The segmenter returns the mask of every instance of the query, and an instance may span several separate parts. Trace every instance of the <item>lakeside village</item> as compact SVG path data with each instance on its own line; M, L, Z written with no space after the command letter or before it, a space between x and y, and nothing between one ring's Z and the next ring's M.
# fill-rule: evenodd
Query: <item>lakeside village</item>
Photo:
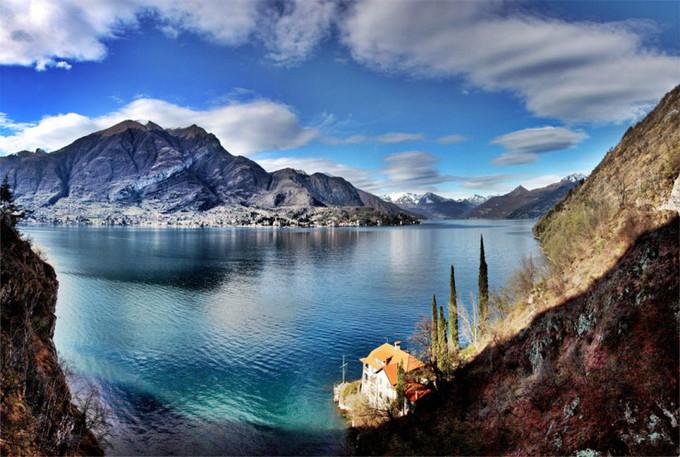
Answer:
M420 402L431 396L442 382L450 380L455 368L473 355L472 343L478 341L482 330L487 324L489 313L488 268L485 258L483 237L480 238L479 297L478 306L472 301L472 310L469 315L463 306L459 309L456 295L455 274L453 264L450 271L450 293L446 316L443 306L437 306L436 295L432 296L432 317L420 322L410 339L417 351L413 353L404 350L400 341L387 342L374 349L365 357L359 359L362 364L362 379L346 382L345 377L346 364L343 357L343 381L334 386L334 400L338 408L353 427L374 426L395 417L403 416L413 412ZM463 340L467 341L467 346L461 346L459 335L459 318L463 332Z

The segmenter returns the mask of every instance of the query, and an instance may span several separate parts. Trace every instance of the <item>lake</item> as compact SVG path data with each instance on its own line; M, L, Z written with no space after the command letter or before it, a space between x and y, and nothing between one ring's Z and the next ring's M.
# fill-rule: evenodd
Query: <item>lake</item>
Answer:
M541 255L531 234L532 220L517 221L450 221L402 227L295 229L241 228L177 229L74 227L22 227L22 231L41 247L56 270L59 282L55 342L61 358L88 381L97 384L114 413L113 454L325 454L342 452L346 428L332 401L332 385L340 381L343 354L349 362L348 378L360 378L360 358L384 341L407 340L419 319L430 314L432 292L444 306L448 297L449 265L454 262L459 298L467 303L470 292L476 293L480 234L484 236L491 288L501 286L525 255Z

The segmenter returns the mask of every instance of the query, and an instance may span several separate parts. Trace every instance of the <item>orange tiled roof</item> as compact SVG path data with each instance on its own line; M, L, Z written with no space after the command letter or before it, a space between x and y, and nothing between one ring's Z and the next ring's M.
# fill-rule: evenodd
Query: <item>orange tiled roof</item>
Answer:
M405 372L408 372L423 366L424 364L407 352L388 343L384 344L373 350L367 357L360 359L363 363L369 364L379 372L383 368L391 384L395 386L397 382L397 374L398 366L401 364Z
M405 387L405 391L404 393L408 400L413 403L428 395L432 393L432 390L419 383L408 383Z

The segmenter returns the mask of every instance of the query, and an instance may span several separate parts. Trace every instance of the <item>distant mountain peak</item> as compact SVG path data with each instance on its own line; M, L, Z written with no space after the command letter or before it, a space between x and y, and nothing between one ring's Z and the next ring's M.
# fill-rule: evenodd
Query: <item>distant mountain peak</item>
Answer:
M520 185L507 194L493 197L479 205L468 215L473 218L503 219L530 218L538 217L544 214L551 208L571 189L578 185L580 178L576 174L575 176L537 189L529 190Z
M581 173L573 173L566 176L561 179L562 182L577 182L587 178L587 176Z
M206 130L201 127L194 124L190 125L190 126L182 128L171 129L171 132L176 135L185 138L191 138L201 136L205 136L210 135Z
M96 132L97 133L103 136L108 136L117 134L129 129L147 130L149 128L137 121L128 119L120 122L106 129Z
M488 200L490 198L478 194L474 194L473 196L461 199L456 200L458 201L467 203L474 207L478 206L482 204Z

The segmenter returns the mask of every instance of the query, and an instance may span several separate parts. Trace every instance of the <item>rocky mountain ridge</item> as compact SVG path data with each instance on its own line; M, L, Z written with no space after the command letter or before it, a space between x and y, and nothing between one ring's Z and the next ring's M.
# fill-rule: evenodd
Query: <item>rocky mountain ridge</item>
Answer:
M580 174L572 174L555 183L540 188L529 190L520 185L507 194L493 197L471 210L466 216L470 218L489 219L519 219L536 218L545 214L556 204L572 189L580 185L586 177Z
M529 190L520 185L507 194L486 197L478 195L462 199L453 199L444 197L431 192L422 194L410 193L394 193L383 196L384 200L393 203L403 209L429 219L466 218L485 219L515 219L536 218L545 214L563 197L573 188L579 185L587 176L579 173L575 173L564 177L560 181L540 188Z
M310 175L289 168L269 173L252 160L228 153L216 137L196 125L178 129L164 129L151 122L144 124L128 120L101 131L90 134L53 153L23 151L0 159L0 175L6 175L20 205L31 211L34 220L45 222L144 223L175 223L186 221L208 225L263 223L274 221L284 225L301 221L312 221L316 223L413 223L415 218L396 206L353 186L343 178L317 173Z

